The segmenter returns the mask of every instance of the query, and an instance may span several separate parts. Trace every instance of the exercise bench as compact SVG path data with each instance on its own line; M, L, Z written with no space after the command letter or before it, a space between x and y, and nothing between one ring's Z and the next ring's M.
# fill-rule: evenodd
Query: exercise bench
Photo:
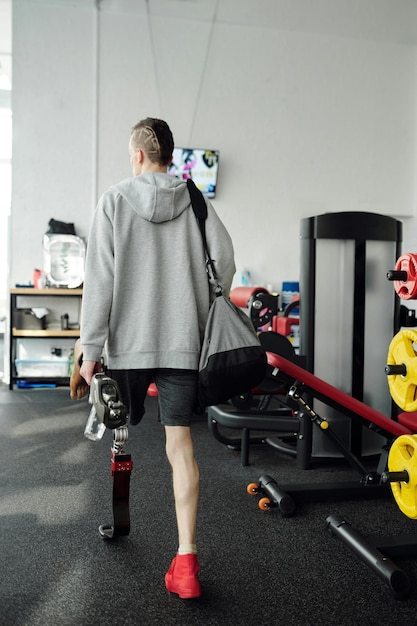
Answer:
M248 486L248 493L263 495L261 508L265 509L271 506L278 506L283 514L292 514L295 509L295 502L300 501L347 497L368 497L389 493L386 483L381 483L381 475L386 468L389 444L399 436L412 434L414 430L404 423L389 418L378 411L324 381L276 352L268 352L268 367L271 377L276 379L276 384L285 385L288 389L288 397L299 405L300 411L309 416L312 424L319 428L323 434L331 440L351 466L359 472L361 480L352 482L319 484L278 485L271 476L261 476L258 484L254 483ZM378 465L375 471L367 471L357 456L346 447L333 431L331 423L324 419L311 408L305 398L312 396L349 418L358 421L362 426L380 434L387 440L387 445L382 448ZM271 338L268 333L262 333L259 338L264 345L271 345ZM294 506L288 506L289 498L294 501ZM337 415L333 419L337 423Z

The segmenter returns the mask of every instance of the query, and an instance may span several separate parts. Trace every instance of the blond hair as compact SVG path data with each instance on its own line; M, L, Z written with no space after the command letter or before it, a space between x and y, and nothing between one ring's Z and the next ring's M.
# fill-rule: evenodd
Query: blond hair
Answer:
M173 135L168 125L165 121L155 118L148 117L134 125L131 130L131 142L135 150L140 148L145 152L151 162L156 163L163 166L167 165L171 162L174 145Z

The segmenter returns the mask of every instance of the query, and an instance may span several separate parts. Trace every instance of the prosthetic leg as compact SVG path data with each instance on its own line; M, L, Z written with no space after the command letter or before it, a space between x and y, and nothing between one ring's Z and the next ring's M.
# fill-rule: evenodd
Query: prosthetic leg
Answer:
M116 382L105 374L96 374L91 381L90 398L97 415L98 420L113 431L113 444L111 450L111 474L113 478L113 525L99 525L99 535L106 540L112 540L129 534L130 530L129 496L130 478L133 465L130 454L125 454L124 447L128 440L127 413L127 408L122 402L119 388Z

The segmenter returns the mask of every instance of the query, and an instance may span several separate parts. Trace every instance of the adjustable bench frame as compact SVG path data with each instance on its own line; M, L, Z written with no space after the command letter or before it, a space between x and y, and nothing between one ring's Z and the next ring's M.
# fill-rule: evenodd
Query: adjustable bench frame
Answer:
M267 495L271 496L273 504L278 505L284 493L292 496L295 501L314 500L343 497L347 498L366 497L389 494L386 483L380 484L381 473L386 469L388 446L382 448L378 466L374 472L367 471L361 462L338 438L332 429L331 424L322 419L305 401L304 396L311 395L347 416L359 421L361 425L381 434L389 441L402 434L411 434L410 429L391 419L322 380L280 355L270 353L268 361L273 368L273 374L278 380L291 386L288 393L293 402L297 402L305 419L310 418L312 424L320 428L322 433L333 442L350 465L360 473L360 481L348 483L289 485L278 486L269 476L267 481L260 480L260 486Z
M393 562L391 558L408 558L417 556L417 534L408 534L401 536L374 536L366 538L338 515L330 515L326 521L328 531L344 543L370 568L388 585L395 598L402 600L408 596L412 586L408 575ZM412 420L410 415L406 415L407 426L389 418L354 398L348 395L284 358L274 354L272 359L276 375L293 382L289 395L303 406L306 404L302 397L302 392L308 392L318 399L348 416L358 420L362 425L378 432L391 441L401 435L414 434L410 428ZM344 484L278 486L274 479L268 476L262 476L259 482L260 491L270 496L273 504L282 508L282 514L293 514L295 507L291 500L319 499L331 497L369 497L380 492L390 494L391 490L386 490L386 483L380 483L381 474L386 468L387 451L381 458L377 472L373 474L364 474L356 487ZM360 470L361 465L349 451L345 456L349 462ZM320 417L311 410L313 422L320 426ZM339 444L333 434L330 427L323 431Z
M231 448L241 450L241 465L248 465L250 444L268 443L280 451L294 455L298 469L307 469L311 466L312 440L312 426L314 422L318 425L323 421L302 399L306 395L313 396L348 417L358 422L362 426L379 433L390 440L399 435L413 432L409 428L391 419L315 376L295 363L301 358L294 355L293 360L275 353L268 352L269 379L266 388L281 390L276 393L261 390L258 408L242 408L228 404L208 408L208 426L211 433L217 440ZM348 461L362 470L354 455L339 442L330 427L326 431L322 430L333 442ZM275 409L268 409L267 399L275 395L283 407ZM262 431L280 433L275 437L251 437L251 431ZM226 434L220 427L241 430L240 438L232 437ZM268 332L260 334L261 342L263 336L276 335ZM292 437L295 443L289 444L285 441ZM279 346L283 345L280 340Z
M261 409L244 411L236 406L228 405L219 405L208 408L208 427L211 434L221 443L234 450L240 450L240 458L242 466L248 466L249 460L250 446L254 444L266 444L271 442L267 436L251 436L252 431L276 433L282 441L283 451L296 456L298 462L304 469L309 466L311 449L311 426L306 424L310 432L301 441L304 445L285 444L286 437L290 441L300 436L302 429L300 419L287 407L268 410ZM240 437L233 437L225 432L224 428L229 429L240 430Z

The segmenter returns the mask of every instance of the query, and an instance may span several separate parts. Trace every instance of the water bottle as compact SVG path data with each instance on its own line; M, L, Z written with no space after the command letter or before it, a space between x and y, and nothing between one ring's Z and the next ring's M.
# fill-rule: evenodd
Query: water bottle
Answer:
M85 437L93 441L101 440L106 429L106 426L98 418L94 405L91 408L89 416L85 427L84 434Z
M69 328L69 315L66 313L61 316L61 330L68 330Z

